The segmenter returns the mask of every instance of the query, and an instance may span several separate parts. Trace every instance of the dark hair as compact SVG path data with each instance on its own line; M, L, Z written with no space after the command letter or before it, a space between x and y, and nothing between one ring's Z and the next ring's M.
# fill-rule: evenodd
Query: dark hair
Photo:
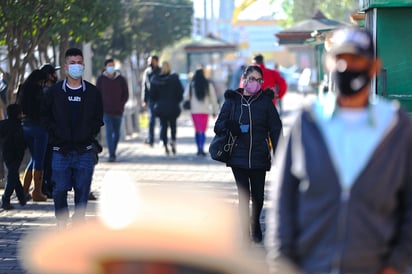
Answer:
M259 54L258 54L254 56L254 61L258 64L263 64L264 59L263 55Z
M65 58L69 57L70 56L79 56L83 57L83 55L82 51L78 48L72 48L68 49L65 53Z
M194 74L193 78L192 79L194 89L196 98L201 101L202 101L209 92L209 83L207 79L205 78L203 69L197 69Z
M24 90L25 89L30 90L35 88L38 84L39 81L45 81L49 78L48 77L47 73L41 70L37 69L33 70L24 82L22 86Z
M57 71L56 70L60 69L60 66L56 67L49 63L45 63L47 64L43 64L40 68L40 70L46 73L47 74L52 74Z
M245 80L247 76L247 75L254 71L256 71L261 74L261 75L263 79L263 73L262 69L258 66L254 65L249 65L251 66L247 66L243 73L243 75L242 75Z
M152 61L153 59L157 61L159 61L159 57L156 55L152 55L151 58Z
M23 101L23 97L28 96L28 99L30 96L26 94L29 93L35 92L40 89L42 91L42 87L37 83L40 81L47 81L47 73L38 69L36 69L31 72L27 78L19 87L17 91L16 101L17 103L22 105L23 106L21 107L25 109L27 104L31 104L34 103L29 100L24 100L24 104Z
M9 104L7 107L7 115L9 119L17 119L19 115L22 111L21 106L19 104L13 103L15 104Z
M104 66L105 66L109 63L115 62L113 61L115 60L111 58L106 60L105 59Z

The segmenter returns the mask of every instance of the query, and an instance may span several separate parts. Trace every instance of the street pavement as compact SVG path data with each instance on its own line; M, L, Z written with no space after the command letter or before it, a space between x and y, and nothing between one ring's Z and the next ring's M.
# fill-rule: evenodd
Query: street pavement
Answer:
M209 156L204 157L196 155L196 147L194 141L194 133L190 116L188 112L183 112L178 120L177 145L177 154L173 156L166 156L162 145L158 143L153 148L144 144L147 129L142 129L141 133L126 138L119 143L117 161L113 163L108 163L108 156L105 149L100 155L99 162L96 166L92 184L92 191L99 198L100 191L106 174L113 171L126 173L137 186L159 186L171 184L178 184L193 188L199 191L212 189L222 195L226 201L235 207L237 203L237 191L231 170L222 163L211 160ZM31 201L24 207L19 206L16 196L12 196L12 203L16 209L8 211L0 210L0 273L9 274L26 273L19 261L18 245L24 236L39 228L52 229L56 228L52 198L45 202L35 202ZM312 94L305 97L297 93L289 92L283 100L284 113L282 119L284 126L284 133L287 134L297 112L302 105L313 99ZM98 201L89 201L86 217L91 219L96 217ZM205 150L213 135L213 128L214 120L210 119ZM274 167L267 175L267 185L271 184L271 178L277 167ZM73 213L73 193L69 191L69 207ZM262 214L262 221L264 230L264 214ZM265 201L265 209L269 201ZM157 133L159 124L157 124Z

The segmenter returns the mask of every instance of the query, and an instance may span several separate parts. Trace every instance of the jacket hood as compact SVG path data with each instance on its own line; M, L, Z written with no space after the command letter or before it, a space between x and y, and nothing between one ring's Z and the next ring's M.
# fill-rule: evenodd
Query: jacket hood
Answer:
M115 79L120 76L120 73L117 71L116 70L113 77L109 77L107 72L105 70L102 74L106 77L110 79Z
M152 78L151 82L156 85L163 85L167 84L167 82L172 76L172 74L160 74L162 75L157 75Z
M235 90L231 90L229 89L225 91L224 96L225 99L229 99L236 98L236 96L242 95L244 90L243 88L239 88ZM267 89L261 91L255 96L266 96L273 100L274 96L274 93L272 89L267 88Z

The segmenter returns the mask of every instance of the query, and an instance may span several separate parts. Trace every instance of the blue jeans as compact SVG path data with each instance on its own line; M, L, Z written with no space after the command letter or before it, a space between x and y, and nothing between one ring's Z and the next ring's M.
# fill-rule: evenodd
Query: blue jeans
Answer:
M107 145L109 153L109 157L116 157L116 151L117 147L120 137L120 129L122 120L122 116L120 115L114 115L104 114L103 119L105 125L106 131L106 137Z
M69 217L69 212L67 198L67 192L74 188L74 194L75 210L74 217L80 219L84 218L94 170L95 163L94 160L94 153L91 151L80 153L75 151L71 151L66 154L64 154L57 152L53 152L52 161L52 180L55 184L53 190L53 195L56 219L61 220L67 220Z
M26 142L30 152L31 157L30 161L25 169L32 169L40 171L44 170L44 161L47 148L48 140L48 134L46 130L43 126L37 125L33 125L29 124L23 126L23 130Z

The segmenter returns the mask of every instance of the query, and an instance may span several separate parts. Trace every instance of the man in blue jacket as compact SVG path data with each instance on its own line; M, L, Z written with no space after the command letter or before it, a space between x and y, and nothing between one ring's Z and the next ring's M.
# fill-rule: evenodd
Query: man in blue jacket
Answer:
M77 48L71 48L66 51L64 67L67 77L50 88L44 105L44 115L49 134L49 140L53 148L52 165L52 180L55 184L53 194L56 218L59 226L66 226L70 218L67 200L67 192L74 188L75 212L73 217L80 220L84 219L94 169L96 148L95 143L95 138L103 124L103 110L101 94L95 86L82 79L84 68L84 61L82 51Z
M284 262L305 273L370 273L385 274L406 273L412 262L412 124L407 113L399 108L399 104L377 97L371 89L371 80L380 69L380 61L376 58L372 36L367 30L356 28L340 29L333 35L326 63L333 76L335 92L305 108L298 117L278 161L279 177L273 184L272 199L274 206L267 214L267 235L266 240L270 262Z

